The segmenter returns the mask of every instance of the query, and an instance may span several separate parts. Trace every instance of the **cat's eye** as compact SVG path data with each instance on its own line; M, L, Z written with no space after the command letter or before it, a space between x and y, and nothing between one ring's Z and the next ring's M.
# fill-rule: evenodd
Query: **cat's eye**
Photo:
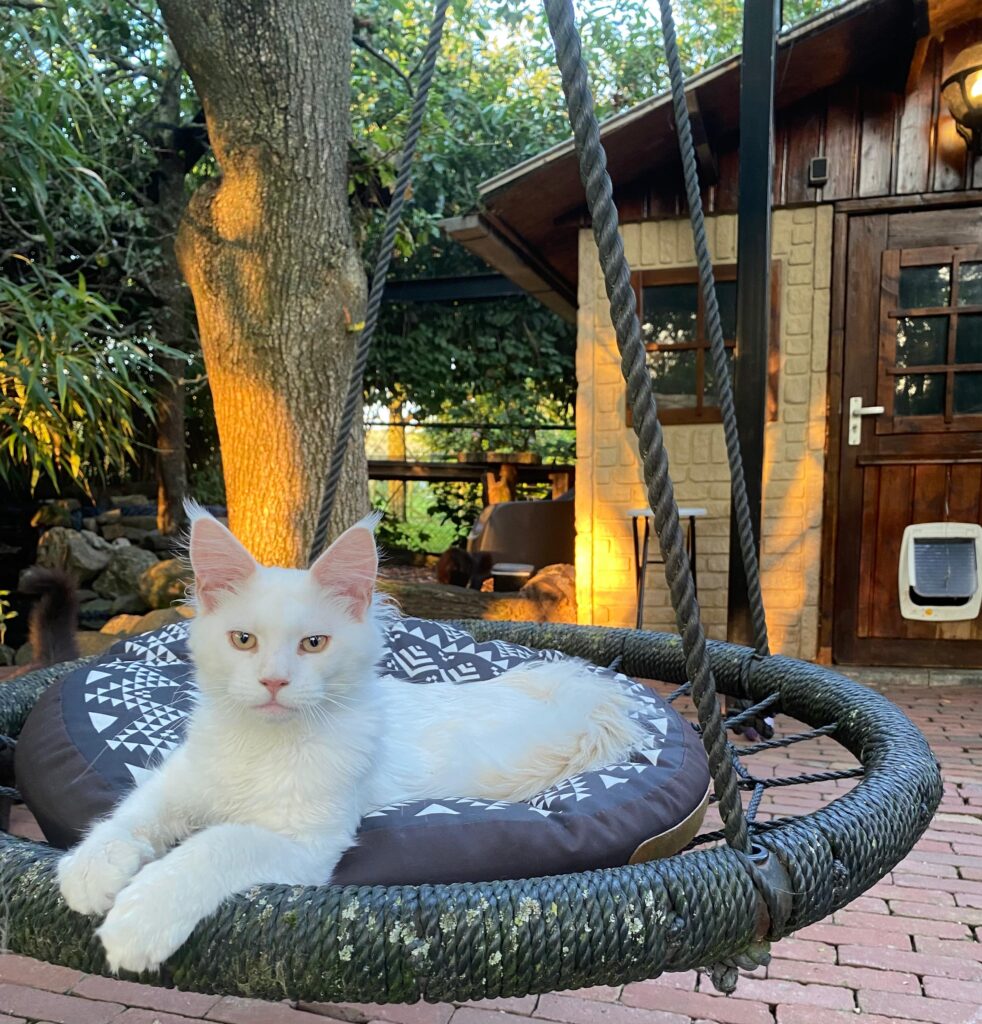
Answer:
M257 644L257 639L255 635L244 631L232 631L228 634L231 643L234 648L245 651L254 649Z
M325 635L313 635L304 638L300 643L300 647L303 652L310 653L318 653L327 648L330 638Z

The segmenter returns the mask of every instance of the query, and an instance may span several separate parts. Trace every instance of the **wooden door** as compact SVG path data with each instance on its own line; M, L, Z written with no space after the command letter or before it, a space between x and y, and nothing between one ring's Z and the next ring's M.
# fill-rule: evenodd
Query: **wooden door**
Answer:
M982 523L982 209L963 209L854 216L849 220L846 249L839 485L836 513L836 543L833 623L833 658L841 663L982 668L982 620L933 624L906 620L900 614L897 579L902 533L909 523L945 521ZM883 405L885 412L863 418L859 445L848 444L849 402L856 395L864 406Z

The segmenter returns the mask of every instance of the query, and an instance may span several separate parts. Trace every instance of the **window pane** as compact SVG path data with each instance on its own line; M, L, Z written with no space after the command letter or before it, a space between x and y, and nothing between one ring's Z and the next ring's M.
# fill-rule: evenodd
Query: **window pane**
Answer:
M644 287L642 291L643 312L642 319L643 338L646 343L670 344L696 341L697 301L698 290L696 284L680 284Z
M982 262L961 263L959 270L959 305L982 305Z
M918 416L943 414L944 408L945 374L912 374L897 377L895 383L894 416Z
M716 288L720 312L723 335L726 340L734 340L736 335L737 299L737 285L735 281L727 281L725 282L716 282Z
M907 267L900 269L899 290L899 305L904 308L941 307L949 305L950 291L950 265L935 266Z
M696 407L696 352L692 350L680 351L662 351L647 352L647 364L652 374L655 392L660 406L668 409L687 409Z
M964 315L959 317L957 329L955 362L960 364L973 363L982 363L982 314Z
M708 350L705 356L705 389L704 404L711 406L719 406L719 397L716 388L716 381L711 354ZM728 348L726 352L729 368L729 375L732 383L733 377L733 371L734 349Z
M947 360L947 344L949 321L947 317L931 317L927 318L902 318L898 321L897 332L896 365L902 367L937 364L944 364Z
M982 413L982 373L977 372L957 373L954 380L953 410L957 414Z

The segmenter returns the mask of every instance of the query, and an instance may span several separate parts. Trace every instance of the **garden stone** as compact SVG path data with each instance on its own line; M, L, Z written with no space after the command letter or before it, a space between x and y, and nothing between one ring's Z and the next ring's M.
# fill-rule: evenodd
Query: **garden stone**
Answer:
M98 519L95 517L83 517L82 522L82 527L84 531L96 533L98 532Z
M108 541L95 531L82 530L82 534L90 545L99 550L103 550L107 551L111 550L111 546Z
M0 645L0 665L5 666L9 666L15 664L16 650L8 645Z
M154 610L141 617L134 630L139 633L147 632L159 629L164 626L180 622L195 615L193 609L185 605L179 605L174 607Z
M142 515L124 515L121 524L127 527L149 531L156 531L157 527L157 520L156 516Z
M125 538L121 537L111 541L111 548L116 549L123 548L131 546L131 541Z
M122 520L122 509L112 509L98 515L97 520L98 524L103 526L118 523Z
M114 541L121 538L126 539L135 543L140 543L149 535L149 531L120 524L111 524L103 527L103 537L109 541Z
M166 609L171 607L175 601L183 600L192 577L191 569L180 559L173 558L158 562L146 570L139 579L138 593L152 609Z
M94 590L90 589L78 589L76 592L76 597L79 604L89 601L97 599L98 596Z
M84 603L79 606L79 623L83 628L98 629L111 617L111 601L103 598L99 598Z
M113 599L136 593L141 575L150 567L157 564L156 555L133 546L113 550L109 566L94 580L93 587L101 597Z
M113 615L117 616L122 614L131 615L140 615L149 610L145 601L136 593L127 593L118 597L113 600L111 611Z
M114 509L121 509L127 507L141 507L150 503L148 498L144 495L140 494L125 495L110 496L110 501Z
M43 529L54 527L63 527L68 528L72 526L71 514L68 509L56 504L48 504L40 507L35 513L30 522L30 526Z
M43 534L38 545L37 564L47 568L62 569L70 573L81 583L91 581L109 565L111 555L108 545L104 549L88 540L96 535L76 531L62 527L53 527Z
M109 620L102 628L100 632L104 634L118 636L122 634L131 635L141 631L139 624L142 616L134 614L118 614Z

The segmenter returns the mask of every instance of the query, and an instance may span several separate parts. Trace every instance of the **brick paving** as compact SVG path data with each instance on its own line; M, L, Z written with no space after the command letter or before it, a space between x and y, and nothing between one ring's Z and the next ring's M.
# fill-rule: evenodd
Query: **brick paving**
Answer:
M977 709L982 673L974 686L888 687L888 693L925 732L944 769L945 798L930 830L901 865L848 908L774 946L772 964L742 978L733 996L721 997L704 976L692 971L625 986L456 1005L372 1006L273 1003L187 993L98 977L8 954L0 956L0 1024L188 1024L194 1020L236 1024L325 1024L325 1018L356 1024L379 1021L391 1024L636 1024L854 1024L982 1024L982 716ZM853 765L850 755L824 738L804 746L758 755L752 763L757 774L787 774ZM769 791L760 816L806 813L849 789L852 781ZM32 820L21 813L14 830L35 835ZM795 724L780 720L779 727L793 731Z

